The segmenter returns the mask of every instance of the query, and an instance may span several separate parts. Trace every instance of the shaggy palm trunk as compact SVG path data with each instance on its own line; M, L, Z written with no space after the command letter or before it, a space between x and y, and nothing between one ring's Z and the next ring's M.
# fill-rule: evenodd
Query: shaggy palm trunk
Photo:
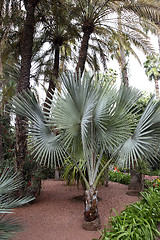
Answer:
M3 128L2 120L2 116L0 113L0 166L3 161L3 147L2 134L2 126Z
M156 78L155 81L155 87L156 95L156 99L159 99L159 89L158 78Z
M132 191L127 193L130 194L130 193L134 195L134 193L136 194L144 190L144 185L143 176L138 167L134 166L132 167L131 165L130 174L130 183L128 187L129 188L127 189Z
M0 44L0 77L2 77L3 70L2 61L2 50L1 41Z
M31 66L32 48L33 44L34 26L34 11L35 7L31 4L26 4L25 6L27 11L26 22L25 21L24 34L23 49L22 53L22 57L20 74L20 78L18 82L18 92L29 89L30 85L30 70ZM27 141L26 129L24 123L25 118L17 116L16 119L16 154L17 168L22 171L23 169L25 159L26 155Z
M82 225L84 229L91 231L95 231L101 228L100 218L99 216L97 204L98 204L98 191L93 189L93 187L90 187L92 188L86 190L85 193L85 208L84 217Z
M26 10L26 18L25 22L24 31L23 41L21 67L20 74L20 78L18 82L18 91L19 93L30 88L30 76L31 62L32 52L34 33L34 24L35 26L34 19L34 14L35 8L38 3L39 0L24 0L24 2ZM18 116L16 118L16 157L17 169L21 171L23 175L23 169L25 162L27 146L27 136L26 129L25 118Z
M88 45L91 33L93 32L91 30L90 32L87 28L85 31L84 29L83 38L81 43L81 47L80 48L78 62L76 68L77 76L79 76L79 70L81 74L81 76L84 70L86 59L87 57Z

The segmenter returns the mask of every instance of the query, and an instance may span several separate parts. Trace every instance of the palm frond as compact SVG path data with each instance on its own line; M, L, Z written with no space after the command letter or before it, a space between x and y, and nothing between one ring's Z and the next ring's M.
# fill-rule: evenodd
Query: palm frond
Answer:
M0 178L0 239L12 239L15 237L15 233L18 232L22 231L24 228L24 223L17 218L13 217L9 217L13 212L13 208L27 203L35 199L33 198L35 197L17 197L16 192L18 190L22 187L23 182L20 173L13 172L13 169L10 169L6 168L2 173L1 177Z
M26 122L29 120L27 127L28 131L29 141L29 145L36 159L40 161L41 164L44 164L53 167L53 164L56 168L57 162L60 164L59 162L64 158L65 152L64 148L63 147L60 142L60 136L56 136L50 127L50 125L47 118L46 118L44 113L37 101L33 93L29 91L27 92L23 92L23 95L19 94L18 96L13 97L12 101L10 105L10 110L18 115L26 117Z
M132 163L133 167L135 163L137 164L139 160L143 160L150 161L151 163L156 160L157 151L159 147L158 145L160 134L160 123L158 115L159 115L160 107L160 102L155 103L153 99L151 99L146 108L140 119L140 120L133 134L124 144L121 149L120 154L120 159L123 163L125 165L130 166Z

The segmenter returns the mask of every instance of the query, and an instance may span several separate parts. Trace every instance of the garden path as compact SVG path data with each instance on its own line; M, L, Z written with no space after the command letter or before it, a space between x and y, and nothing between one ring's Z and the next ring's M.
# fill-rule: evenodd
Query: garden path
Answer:
M57 181L51 179L43 181L42 186L42 190L41 194L38 198L35 203L15 210L16 216L21 218L25 222L27 226L26 230L22 233L18 234L14 240L91 240L100 236L100 233L95 231L90 232L83 229L82 226L82 222L84 207L82 197L84 193L82 187L78 190L76 186L66 186L65 181ZM128 186L117 183L109 182L109 187L101 186L99 188L99 201L98 206L101 219L102 227L101 231L107 222L110 215L110 211L113 207L119 214L125 207L123 206L137 201L138 197L134 196L130 196L126 194Z

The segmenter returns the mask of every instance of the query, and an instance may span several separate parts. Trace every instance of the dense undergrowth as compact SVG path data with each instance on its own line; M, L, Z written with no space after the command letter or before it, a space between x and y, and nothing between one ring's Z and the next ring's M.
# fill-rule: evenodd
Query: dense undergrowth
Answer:
M110 217L108 225L104 229L101 234L99 240L107 240L111 239L116 240L153 240L157 238L155 237L160 236L158 229L157 231L157 226L160 221L160 180L157 179L152 181L146 181L145 184L146 188L145 191L140 193L141 194L140 201L134 203L129 205L119 214L112 208L111 213L113 210L116 214L116 216ZM114 181L127 184L129 183L129 174L125 174L120 172L109 172L109 177L111 181Z

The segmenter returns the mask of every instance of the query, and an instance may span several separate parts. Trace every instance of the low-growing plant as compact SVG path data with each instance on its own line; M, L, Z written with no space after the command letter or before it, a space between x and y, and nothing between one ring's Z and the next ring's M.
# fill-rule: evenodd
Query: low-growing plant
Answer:
M160 233L157 229L157 225L159 221L160 223L160 192L158 188L159 187L151 187L146 191L141 193L141 197L142 197L140 201L133 204L128 205L125 210L124 210L119 214L114 210L116 214L116 216L110 217L109 224L108 222L109 227L105 227L99 239L100 240L110 240L108 239L117 240L126 240L124 239L133 240L154 240L158 234L160 237Z
M130 174L118 171L109 171L109 180L113 182L117 182L119 183L128 185L130 182Z
M0 238L1 240L6 239L12 239L15 237L15 233L22 231L24 229L24 225L19 219L12 216L13 214L13 208L27 203L33 200L35 198L31 197L19 196L18 190L22 187L23 181L22 183L22 178L20 174L15 172L11 169L7 168L5 168L1 174L0 177Z

